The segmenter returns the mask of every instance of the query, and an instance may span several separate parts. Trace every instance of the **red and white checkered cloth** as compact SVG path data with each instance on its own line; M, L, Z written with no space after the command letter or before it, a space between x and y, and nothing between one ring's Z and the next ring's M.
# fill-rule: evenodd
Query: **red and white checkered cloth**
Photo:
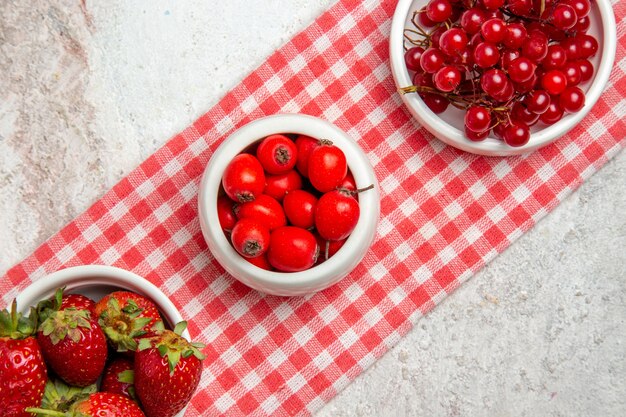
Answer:
M11 270L0 282L3 305L31 282L64 267L83 264L108 264L135 271L163 289L189 320L192 337L209 345L201 383L186 415L307 415L318 409L401 338L416 321L539 220L626 145L626 59L626 3L615 3L619 39L616 63L609 85L590 115L566 137L528 156L492 159L464 153L433 139L406 111L394 87L388 60L388 37L396 2L388 0L340 1L279 50L198 121L171 140L86 211ZM196 199L201 174L213 151L232 130L256 118L279 112L302 112L330 120L356 139L369 157L380 181L382 215L375 244L355 271L337 285L311 297L289 299L266 296L244 286L225 273L208 251L197 220Z

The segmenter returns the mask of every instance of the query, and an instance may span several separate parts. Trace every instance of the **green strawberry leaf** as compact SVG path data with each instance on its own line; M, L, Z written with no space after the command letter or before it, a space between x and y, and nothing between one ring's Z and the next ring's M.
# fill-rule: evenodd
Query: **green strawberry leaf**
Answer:
M118 373L118 381L124 383L130 384L134 384L134 371L131 369L129 369Z
M180 336L186 328L187 326L187 322L185 321L180 321L182 322L177 323L174 329L174 333Z

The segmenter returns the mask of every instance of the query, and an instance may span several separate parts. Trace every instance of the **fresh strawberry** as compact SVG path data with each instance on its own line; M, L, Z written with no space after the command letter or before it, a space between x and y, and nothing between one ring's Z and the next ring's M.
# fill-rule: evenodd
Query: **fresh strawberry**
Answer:
M107 356L107 343L103 332L98 323L87 310L76 310L71 308L64 310L54 311L40 324L37 339L41 347L45 361L54 372L68 384L83 387L94 383L103 371Z
M117 357L110 362L106 367L101 382L101 391L120 394L133 400L137 399L134 386L134 365L132 360L124 357Z
M63 412L39 408L28 408L28 412L38 413L38 415L60 417L145 417L145 415L136 403L129 399L118 394L103 392L92 393L87 398L80 400L73 404L67 412Z
M45 385L48 378L46 368L38 342L33 336L36 326L34 314L27 318L17 312L17 306L15 300L11 306L11 311L6 310L0 311L0 416L5 417L29 417L33 415L24 411L26 407L40 406L42 400Z
M138 350L135 355L135 389L147 417L170 417L182 410L191 398L199 383L202 371L202 360L205 356L198 350L205 345L187 342L181 335L186 326L184 321L177 324L174 331L165 330L159 335L139 340Z
M85 387L79 387L69 386L59 379L49 379L46 384L43 399L40 407L49 410L54 410L63 412L68 411L72 404L87 397L91 394L97 392L97 384L92 384Z
M163 328L163 323L157 307L152 301L141 295L128 291L118 291L107 295L96 304L95 313L109 341L117 352L135 351L137 347L137 340L152 333L155 328L159 330Z

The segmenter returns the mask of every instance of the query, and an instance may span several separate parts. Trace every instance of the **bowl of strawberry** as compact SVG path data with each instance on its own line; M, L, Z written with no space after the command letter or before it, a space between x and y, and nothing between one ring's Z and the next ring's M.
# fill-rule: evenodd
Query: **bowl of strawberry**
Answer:
M209 249L226 271L243 283L264 293L283 296L298 296L320 291L334 284L347 275L361 261L374 239L380 211L378 184L372 167L364 152L352 138L332 124L315 117L297 114L280 114L255 120L232 133L215 151L205 170L200 187L198 207L201 227Z
M185 409L199 384L204 356L200 351L203 345L189 341L186 323L170 300L152 283L128 271L112 267L91 265L64 269L38 280L25 289L8 308L0 312L0 356L13 359L0 366L0 408L13 417L41 416L182 417Z
M598 100L609 78L616 52L616 25L611 3L606 0L400 0L394 15L390 39L391 68L398 90L410 113L431 133L444 142L465 151L484 155L503 156L526 153L547 145L565 134L580 122Z

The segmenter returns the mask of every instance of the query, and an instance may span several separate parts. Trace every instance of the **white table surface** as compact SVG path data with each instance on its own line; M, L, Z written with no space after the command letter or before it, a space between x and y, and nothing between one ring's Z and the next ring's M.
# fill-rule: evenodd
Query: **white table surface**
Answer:
M54 0L49 2L0 1L0 237L0 274L20 260L89 205L172 136L205 112L272 52L334 2L330 0L201 1L197 0L109 1ZM626 410L626 154L620 154L543 221L427 316L394 349L316 414L321 416L624 416Z

